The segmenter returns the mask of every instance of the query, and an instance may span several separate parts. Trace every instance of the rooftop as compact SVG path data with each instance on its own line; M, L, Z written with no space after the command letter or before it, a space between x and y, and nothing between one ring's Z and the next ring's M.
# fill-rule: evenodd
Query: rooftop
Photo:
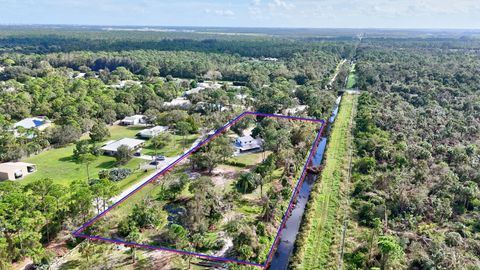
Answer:
M0 172L5 172L15 170L21 167L34 166L35 166L35 164L20 162L8 162L4 163L0 163Z
M115 152L120 146L125 145L131 149L132 149L144 143L146 141L142 140L129 138L124 138L116 141L110 142L105 145L102 148L101 146L101 150Z
M47 120L43 118L37 117L30 117L32 118L27 118L20 121L14 124L14 128L21 127L28 129L31 128L36 128L41 126L47 123Z
M140 119L144 118L144 115L135 115L131 116L127 116L122 120L128 120L126 121L130 120L133 120Z
M251 143L252 141L256 141L252 136L248 135L248 136L239 137L238 136L237 141L243 144L247 143Z

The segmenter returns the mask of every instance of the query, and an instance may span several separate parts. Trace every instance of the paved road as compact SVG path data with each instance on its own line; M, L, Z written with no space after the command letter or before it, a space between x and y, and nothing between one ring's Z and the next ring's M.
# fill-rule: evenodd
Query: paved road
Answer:
M168 166L173 162L181 156L175 156L173 157L167 157L164 162L163 160L159 165L158 169L154 170L153 172L142 179L141 181L137 182L123 191L123 192L116 196L110 199L110 203L113 204L120 200L121 199L140 186L146 182L159 172Z
M139 181L126 189L120 194L110 199L110 203L114 204L120 200L134 190L146 182L150 179L155 175L168 166L180 157L180 154L179 156L167 157L166 156L165 161L162 161L159 165L157 169L150 174L145 177L140 181ZM202 135L201 137L194 142L193 143L190 148L185 150L184 153L188 152L189 151L196 146L204 139Z

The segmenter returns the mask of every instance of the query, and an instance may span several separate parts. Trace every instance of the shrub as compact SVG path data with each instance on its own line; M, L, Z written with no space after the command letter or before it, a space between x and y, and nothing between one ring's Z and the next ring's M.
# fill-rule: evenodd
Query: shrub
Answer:
M117 182L122 180L129 176L132 172L132 170L128 168L113 168L115 169L111 169L108 173L108 179L112 181Z
M462 244L463 243L463 239L461 235L457 232L450 232L446 234L446 236L445 243L449 246L458 246Z

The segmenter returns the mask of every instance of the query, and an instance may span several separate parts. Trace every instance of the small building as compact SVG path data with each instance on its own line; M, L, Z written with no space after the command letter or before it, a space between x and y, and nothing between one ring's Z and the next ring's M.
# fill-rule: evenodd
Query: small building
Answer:
M16 129L19 127L24 127L22 128L28 129L35 128L41 131L51 126L51 121L48 120L43 117L30 117L32 118L27 118L15 123L13 127Z
M143 140L128 138L124 138L115 141L111 141L104 145L100 148L105 155L115 155L117 152L119 147L123 145L126 145L130 150L134 151L139 149L144 145L145 141Z
M235 140L234 147L236 148L236 152L239 153L247 152L252 151L257 151L262 149L262 145L263 145L262 141L259 139L255 139L251 136L249 135L247 136L239 137Z
M118 84L109 85L112 87L117 88L123 88L127 86L140 86L141 84L141 82L140 81L128 80L122 80L118 82Z
M158 136L159 134L168 130L168 127L166 126L156 126L154 127L140 131L137 135L142 138L149 139Z
M23 177L36 171L36 166L37 165L28 163L20 162L9 162L5 163L1 163L0 166L0 180L18 180L23 178Z
M179 97L174 99L170 102L164 102L164 106L169 107L187 107L191 105L191 102L187 99L184 97Z
M197 84L197 87L191 89L185 92L185 95L188 96L193 94L197 94L201 91L205 90L206 89L218 89L222 87L222 84L221 84L214 82L202 82Z
M134 115L132 116L128 116L126 117L122 120L120 122L121 125L132 125L145 124L146 122L145 116L141 115Z

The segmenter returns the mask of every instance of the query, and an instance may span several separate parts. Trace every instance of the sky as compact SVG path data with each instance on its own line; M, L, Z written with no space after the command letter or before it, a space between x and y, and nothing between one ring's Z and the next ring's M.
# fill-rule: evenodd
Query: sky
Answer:
M235 27L281 27L296 28L300 27L315 28L445 28L480 29L480 0L314 0L125 0L0 0L0 24L58 24L97 25L202 26Z

